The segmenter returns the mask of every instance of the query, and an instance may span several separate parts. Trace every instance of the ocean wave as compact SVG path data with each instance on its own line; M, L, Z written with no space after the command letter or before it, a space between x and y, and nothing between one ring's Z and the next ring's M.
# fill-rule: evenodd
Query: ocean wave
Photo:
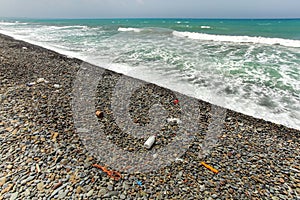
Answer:
M300 40L295 40L279 38L270 38L262 37L244 36L240 36L220 35L208 34L193 32L187 32L173 31L172 35L179 37L183 37L191 39L200 40L205 40L214 41L225 42L246 43L266 44L269 45L278 45L290 47L300 47Z
M7 22L0 22L0 25L15 25L15 23Z
M77 29L87 29L90 27L86 26L78 25L74 25L72 26L45 26L46 29L61 30Z
M137 28L128 27L128 28L119 27L118 30L120 32L128 32L141 33L152 34L171 35L173 31L172 29L156 27Z
M127 28L119 27L118 30L120 32L137 32L137 33L142 31L143 30L145 29L139 28Z
M29 23L18 22L20 21L10 22L0 21L0 25L5 25L3 26L7 25L5 26L18 25L26 25Z

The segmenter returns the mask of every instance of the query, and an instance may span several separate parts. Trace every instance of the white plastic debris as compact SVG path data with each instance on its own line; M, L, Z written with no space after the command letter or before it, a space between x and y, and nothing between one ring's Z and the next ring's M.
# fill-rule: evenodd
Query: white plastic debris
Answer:
M150 149L154 143L155 141L155 136L153 135L154 136L150 136L144 144L144 146L148 149Z
M23 50L27 50L27 47L22 47Z
M29 87L35 85L37 83L35 82L34 82L27 83L27 87L28 85Z
M58 89L58 88L62 87L58 84L54 84L53 87Z
M167 122L170 123L175 123L179 124L183 122L178 118L167 118Z

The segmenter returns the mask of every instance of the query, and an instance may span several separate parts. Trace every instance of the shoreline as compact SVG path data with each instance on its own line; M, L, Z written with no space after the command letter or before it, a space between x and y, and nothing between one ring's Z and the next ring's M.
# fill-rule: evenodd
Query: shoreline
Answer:
M208 90L201 90L191 85L181 84L179 80L173 81L173 78L167 79L160 75L154 73L149 70L145 69L141 70L132 70L134 73L130 73L131 69L126 66L118 66L118 64L109 64L109 62L103 62L96 59L91 58L86 55L85 56L81 53L60 49L49 44L44 44L40 42L37 42L31 39L25 39L17 35L2 31L2 34L6 34L15 39L27 42L58 53L64 55L69 58L75 58L94 65L119 73L124 74L131 77L155 84L163 88L166 88L183 94L189 96L193 98L200 99L210 103L210 104L219 106L256 118L262 119L276 124L280 124L289 128L300 130L299 124L297 120L297 113L290 112L288 108L286 112L277 111L268 107L271 105L260 106L264 104L265 98L255 100L255 98L251 101L245 100L249 104L241 103L245 99L239 98L234 101L230 101L231 97L224 95L226 96L216 96ZM280 101L277 105L281 105ZM259 103L255 101L262 101Z
M120 74L123 76L127 76L133 79L140 80L144 82L150 83L162 88L176 92L184 95L193 99L196 99L215 106L221 107L227 110L228 110L256 119L260 119L269 123L276 124L280 126L283 126L291 129L300 130L292 126L289 126L283 123L279 123L273 120L267 119L257 116L245 113L242 111L238 111L219 105L211 103L209 101L198 98L194 96L189 93L183 93L182 89L177 91L173 88L169 88L163 85L162 85L135 77L129 75L123 74L122 69L120 72L116 71L113 71L116 69L109 69L88 61L85 61L84 58L75 53L74 54L70 54L68 55L66 51L61 50L54 47L49 46L43 47L40 43L28 40L29 41L13 36L7 35L4 33L2 33L0 31L0 35L19 41L27 43L47 50L63 56L69 59L73 59L78 61L75 61L81 63L86 63L92 66L96 66L102 69L113 72L113 73Z
M142 173L122 173L123 178L119 181L113 181L104 173L97 169L90 167L94 162L101 163L101 159L88 151L74 127L74 119L71 106L73 84L82 61L78 59L68 57L42 47L37 46L0 34L0 44L1 108L0 137L2 145L0 153L1 162L0 187L0 198L12 198L13 194L20 198L28 198L33 197L44 198L99 198L116 196L117 199L148 198L173 198L178 199L192 197L205 198L232 198L253 199L262 197L286 199L291 198L297 198L300 194L300 162L299 145L300 131L249 116L226 109L226 117L223 130L218 140L211 149L205 161L218 169L220 172L217 176L200 166L198 155L210 122L212 105L199 99L200 109L199 124L200 130L185 154L181 157L182 161L172 163L154 172ZM106 74L98 89L98 102L95 107L106 111L104 119L98 121L104 126L106 133L116 145L126 151L143 152L141 140L135 139L125 134L120 134L120 130L116 126L110 113L110 101L112 88L121 75L105 69ZM139 92L133 97L138 101L152 92L161 95L160 102L168 102L172 99L171 91L152 84L148 88ZM172 141L173 126L167 127L159 134L159 143L154 147L158 149L163 147ZM137 118L137 123L148 124L149 118L140 114L150 110L146 100L142 100L146 108L139 108L138 103L131 105L137 110L131 114ZM28 83L35 81L41 77L50 83L38 83L28 87ZM179 111L175 108L169 107L165 106L175 115ZM142 186L138 185L136 180L142 181Z

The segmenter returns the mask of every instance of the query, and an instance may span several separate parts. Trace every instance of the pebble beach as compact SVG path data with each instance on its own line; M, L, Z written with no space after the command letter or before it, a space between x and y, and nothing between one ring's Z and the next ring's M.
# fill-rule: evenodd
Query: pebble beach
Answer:
M200 158L198 153L203 151L203 146L212 117L211 104L197 99L200 113L196 122L199 127L198 131L193 133L193 138L184 154L169 164L153 171L146 172L119 170L122 177L118 180L114 180L103 171L93 166L95 164L105 166L110 170L117 170L112 166L106 166L101 157L91 152L75 127L72 106L72 95L77 73L82 65L82 61L0 34L0 161L0 199L156 199L270 199L274 200L285 199L300 199L300 131L232 111L227 109L220 134L210 146L209 152ZM144 139L135 138L119 128L114 118L111 104L112 92L121 74L106 70L97 87L97 99L94 110L104 112L98 122L110 142L127 152L148 152L143 146ZM180 117L180 107L172 104L174 97L172 91L149 83L134 93L130 107L132 120L137 124L142 125L148 124L150 119L147 113L154 101L160 102L168 112L168 117ZM157 134L157 140L153 148L157 150L162 149L173 141L178 129L178 124L166 123ZM202 165L202 161L216 169L218 173L213 172Z

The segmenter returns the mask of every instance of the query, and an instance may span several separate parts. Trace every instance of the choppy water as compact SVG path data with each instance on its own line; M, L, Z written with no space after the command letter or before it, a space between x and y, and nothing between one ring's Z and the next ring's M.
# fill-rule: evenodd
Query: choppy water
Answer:
M3 19L0 23L0 32L72 56L77 57L97 65L160 85L210 102L246 114L295 128L300 130L300 20L226 20L216 19L212 20L196 19L115 19L55 20Z

